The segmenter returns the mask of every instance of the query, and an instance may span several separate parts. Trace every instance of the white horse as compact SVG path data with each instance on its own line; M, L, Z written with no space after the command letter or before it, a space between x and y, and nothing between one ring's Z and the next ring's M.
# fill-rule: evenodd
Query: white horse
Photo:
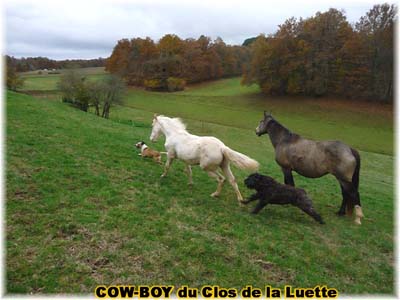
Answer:
M162 133L166 136L165 146L167 153L167 160L162 177L166 176L173 160L176 158L184 161L186 165L186 169L189 179L189 185L192 185L192 176L191 165L198 165L207 172L209 176L215 178L218 183L217 190L210 196L215 197L219 196L225 180L225 178L218 170L220 167L235 191L237 198L239 202L243 200L234 176L230 168L230 161L239 168L253 171L257 170L259 166L258 162L242 154L231 149L218 139L214 137L193 135L188 132L184 123L178 118L171 118L160 115L161 116L154 115L150 140L154 143Z

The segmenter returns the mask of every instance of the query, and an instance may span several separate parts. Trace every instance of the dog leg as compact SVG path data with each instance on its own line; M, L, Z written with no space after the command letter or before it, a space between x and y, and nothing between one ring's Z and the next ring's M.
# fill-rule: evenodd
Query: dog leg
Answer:
M265 202L260 200L256 206L251 213L254 214L256 214L269 203L267 202Z
M291 203L295 206L299 208L314 219L321 224L325 224L325 223L322 218L315 210L312 205L312 204L311 200L307 198L308 199L303 199L301 202Z
M250 196L248 200L242 200L241 203L246 204L247 204L260 198L260 197L258 193L254 193L254 194Z

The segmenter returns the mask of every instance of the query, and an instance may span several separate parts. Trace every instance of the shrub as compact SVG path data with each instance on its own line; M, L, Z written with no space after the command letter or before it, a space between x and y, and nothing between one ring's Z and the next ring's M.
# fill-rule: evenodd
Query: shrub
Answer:
M148 90L157 91L161 91L166 89L165 84L162 80L156 79L145 79L144 81L144 85L147 91Z
M58 84L58 88L62 95L62 101L71 104L76 107L84 111L88 111L90 97L85 84L85 78L83 75L76 72L72 70L69 70L62 75Z
M19 75L17 74L16 69L10 66L7 66L7 73L6 84L7 88L11 90L16 91L22 87L24 83L24 79Z
M169 77L167 80L167 84L168 90L169 92L180 91L184 90L185 86L186 86L186 82L184 79L173 77Z

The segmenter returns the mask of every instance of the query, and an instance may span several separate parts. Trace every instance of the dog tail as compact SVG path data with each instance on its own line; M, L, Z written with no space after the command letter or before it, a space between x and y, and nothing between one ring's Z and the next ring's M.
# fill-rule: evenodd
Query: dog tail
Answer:
M224 157L230 161L239 168L241 169L253 171L257 171L259 167L259 163L253 159L243 154L233 150L228 147L225 146L222 150Z

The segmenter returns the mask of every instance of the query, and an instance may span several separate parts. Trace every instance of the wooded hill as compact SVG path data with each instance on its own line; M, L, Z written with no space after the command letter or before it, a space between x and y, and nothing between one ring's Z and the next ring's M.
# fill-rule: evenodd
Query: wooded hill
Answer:
M355 24L351 25L347 20L343 11L332 9L323 13L318 12L315 16L305 19L299 19L291 18L281 25L276 33L268 36L259 36L256 41L251 44L251 61L244 74L243 83L258 83L265 94L288 95L310 95L314 96L335 95L344 96L350 98L361 98L384 102L393 102L394 26L396 15L396 6L387 4L375 6Z
M312 17L304 19L290 18L280 25L276 33L248 39L240 46L229 46L220 37L214 41L204 35L197 39L182 40L177 35L167 34L156 43L150 38L123 39L118 42L106 64L108 72L120 74L131 85L144 86L149 89L174 91L183 89L186 83L198 82L243 74L243 84L257 83L264 93L271 95L286 95L337 96L349 98L360 98L383 102L391 102L393 98L393 76L394 50L393 39L397 8L393 5L384 4L375 6L354 24L348 22L344 12L334 9L322 13L318 12Z
M109 72L118 74L127 80L129 84L133 85L144 86L149 89L160 90L182 90L187 82L192 83L215 79L240 75L243 73L243 67L249 60L249 53L250 49L240 46L232 46L226 45L222 39L218 37L214 42L208 37L202 36L197 39L189 39L183 40L176 35L171 34L167 34L156 43L151 38L141 39L143 38L124 39L120 40L114 48L111 57L107 60L106 68Z

